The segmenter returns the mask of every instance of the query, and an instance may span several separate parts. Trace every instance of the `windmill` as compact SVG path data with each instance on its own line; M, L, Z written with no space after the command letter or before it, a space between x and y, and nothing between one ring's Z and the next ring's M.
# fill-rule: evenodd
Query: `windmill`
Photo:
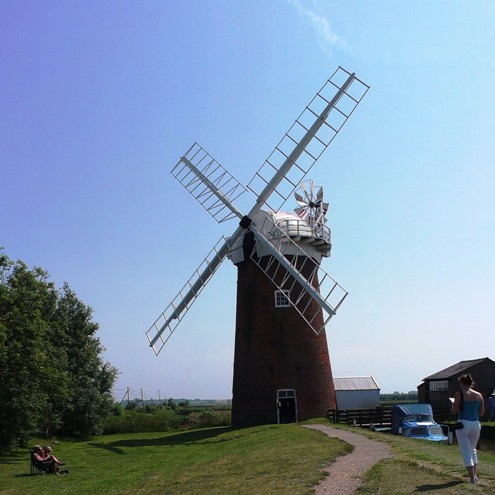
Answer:
M316 161L334 139L370 88L353 74L339 66L302 112L245 188L198 144L194 143L170 172L219 223L237 218L240 223L230 237L220 239L169 305L160 315L147 332L150 347L158 354L224 259L228 258L237 266L238 272L232 411L232 425L237 426L294 421L320 416L335 406L335 395L324 325L334 316L348 293L320 267L321 258L329 255L331 246L329 229L324 227L327 204L323 202L323 189L315 193L312 182L305 184L303 180ZM245 193L254 193L255 201L251 209L244 215L234 203ZM299 205L295 214L286 214L280 209L299 186L303 193L296 192L295 198Z

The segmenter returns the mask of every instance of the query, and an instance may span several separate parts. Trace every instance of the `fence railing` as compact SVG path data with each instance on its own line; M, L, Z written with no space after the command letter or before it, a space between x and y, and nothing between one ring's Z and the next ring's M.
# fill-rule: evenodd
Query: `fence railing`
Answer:
M392 410L393 406L384 406L373 409L339 410L328 410L326 416L329 421L333 423L340 423L349 425L377 429L384 427L387 431L391 425ZM450 407L433 407L433 417L437 423L447 422L449 424L455 422L450 413ZM483 424L481 430L481 438L495 440L495 426ZM445 424L441 424L442 428L449 428Z
M391 426L392 407L376 407L378 408L349 410L328 410L326 416L329 421L333 423L343 423L349 425L364 427L379 426Z

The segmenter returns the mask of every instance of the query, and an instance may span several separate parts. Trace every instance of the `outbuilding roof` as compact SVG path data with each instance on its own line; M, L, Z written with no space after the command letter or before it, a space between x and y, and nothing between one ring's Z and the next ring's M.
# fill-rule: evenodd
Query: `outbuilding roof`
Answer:
M480 359L468 360L462 361L449 367L435 373L429 376L424 378L423 380L438 380L447 379L460 374L467 371L476 365L481 363L489 358L485 357Z
M373 376L361 376L359 377L333 377L335 391L365 390L381 390Z

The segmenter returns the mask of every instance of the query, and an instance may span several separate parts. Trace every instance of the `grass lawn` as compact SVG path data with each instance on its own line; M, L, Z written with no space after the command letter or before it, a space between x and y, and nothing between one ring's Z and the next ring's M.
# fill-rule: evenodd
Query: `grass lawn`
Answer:
M8 457L0 457L0 494L4 495L117 495L283 495L313 494L313 487L322 476L320 468L328 464L337 456L352 449L343 442L326 437L323 433L293 425L270 425L243 429L215 428L177 433L142 433L111 435L96 438L90 441L76 441L62 440L55 448L55 452L69 466L70 474L57 476L29 476L29 452L23 451ZM376 440L389 442L394 456L374 466L368 473L364 485L358 490L358 494L401 495L423 493L454 495L468 493L495 494L495 453L492 446L481 444L480 459L480 485L469 485L457 446L411 439L354 428L352 431Z
M215 428L177 433L140 433L102 436L90 441L61 441L59 445L54 445L54 453L62 460L66 461L70 471L69 475L29 475L29 455L27 450L9 457L0 457L0 493L7 495L84 495L88 494L101 495L155 495L184 495L193 494L244 495L309 494L313 485L322 477L320 468L330 463L337 455L351 450L344 442L330 439L318 432L293 425L270 425L243 429Z
M389 434L369 432L358 430L371 439L382 439L390 443L394 456L374 466L367 474L365 484L357 491L357 495L371 494L390 495L402 495L422 493L428 493L442 495L455 495L468 493L487 494L495 494L495 454L493 443L481 440L481 447L478 452L480 484L474 485L468 484L467 472L463 465L457 442L452 445L402 437Z

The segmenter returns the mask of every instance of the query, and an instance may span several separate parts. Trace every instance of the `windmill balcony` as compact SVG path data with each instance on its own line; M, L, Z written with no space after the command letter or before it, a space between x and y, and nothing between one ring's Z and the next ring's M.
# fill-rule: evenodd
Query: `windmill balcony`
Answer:
M304 244L309 244L322 251L330 251L331 243L331 232L330 228L320 224L311 225L308 221L295 218L292 215L290 218L280 219L276 219L276 224L280 229L284 233L294 241Z

